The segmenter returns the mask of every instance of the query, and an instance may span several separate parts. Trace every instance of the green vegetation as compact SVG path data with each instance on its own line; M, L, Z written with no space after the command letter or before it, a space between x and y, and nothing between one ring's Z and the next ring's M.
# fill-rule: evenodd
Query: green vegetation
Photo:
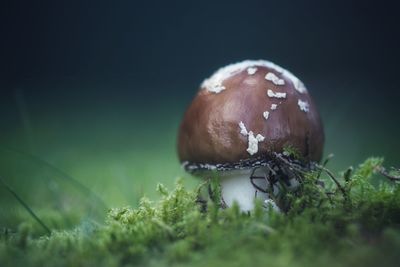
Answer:
M291 145L285 145L283 148L283 154L288 157L290 157L296 159L300 159L302 158L301 154L296 147L295 147Z
M162 198L154 203L145 197L141 199L138 208L125 207L110 210L104 225L85 222L73 230L63 231L55 231L49 236L33 237L31 233L33 225L22 223L15 233L3 228L0 234L0 266L194 266L393 266L397 266L400 260L400 189L395 180L380 178L375 174L382 164L382 159L371 157L354 170L348 169L339 175L340 187L328 176L320 176L326 185L322 187L316 183L320 174L318 171L308 174L299 192L285 197L291 202L292 208L285 214L265 211L260 202L251 214L241 213L236 205L224 210L209 200L204 211L197 202L198 195L204 184L193 190L187 190L180 180L171 192L161 184L156 188Z

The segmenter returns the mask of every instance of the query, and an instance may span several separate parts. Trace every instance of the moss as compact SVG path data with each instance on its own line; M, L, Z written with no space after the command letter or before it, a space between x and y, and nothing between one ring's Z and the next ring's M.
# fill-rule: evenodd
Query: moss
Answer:
M161 185L156 188L162 198L155 203L143 197L137 209L127 207L110 210L104 225L95 225L88 222L72 231L54 231L50 237L32 238L29 233L30 227L22 224L17 233L10 233L5 230L0 232L0 266L24 265L29 266L168 266L301 266L373 266L377 265L396 266L399 261L398 252L400 248L400 189L397 184L374 177L374 169L382 164L382 159L370 158L353 171L345 171L338 180L342 183L348 195L347 201L340 190L333 185L325 188L316 185L319 173L309 173L297 194L286 195L291 201L291 209L285 214L263 210L261 203L257 203L254 211L249 214L240 212L238 206L234 205L227 209L221 209L219 203L208 202L205 212L196 202L200 189L187 190L179 180L172 191ZM218 192L217 184L212 184L213 192ZM322 177L328 183L328 178Z
M283 147L283 154L288 157L291 158L299 160L302 160L303 158L301 154L297 148L289 144Z

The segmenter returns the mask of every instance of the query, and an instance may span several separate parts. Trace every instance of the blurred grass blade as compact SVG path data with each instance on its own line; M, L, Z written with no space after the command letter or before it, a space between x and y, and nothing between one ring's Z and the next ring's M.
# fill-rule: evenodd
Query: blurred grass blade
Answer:
M63 171L51 164L42 159L39 158L29 153L24 152L9 148L0 148L0 150L2 150L17 154L30 160L34 163L50 170L57 174L60 178L67 180L74 186L83 193L91 196L96 199L97 202L98 200L98 204L104 207L104 209L108 210L107 206L101 198L91 190Z
M0 183L5 187L8 192L13 195L18 202L23 206L32 217L33 218L38 222L49 235L51 234L51 231L45 224L34 212L18 195L10 186L5 183L1 177L0 178Z
M41 228L34 227L33 231L35 235L39 235L58 229L70 229L87 222L92 222L103 223L108 207L99 196L80 182L56 167L45 161L31 154L7 148L0 148L0 176L4 187L0 187L0 227L15 229L23 222L29 222L33 219L42 225ZM30 214L29 218L26 213L27 209ZM45 233L42 229L46 229Z

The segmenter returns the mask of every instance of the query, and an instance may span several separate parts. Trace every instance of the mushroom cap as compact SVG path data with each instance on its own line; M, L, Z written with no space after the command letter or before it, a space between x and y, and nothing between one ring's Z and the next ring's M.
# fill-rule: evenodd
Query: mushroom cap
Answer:
M324 134L322 123L316 107L304 84L290 72L268 61L262 60L248 60L227 66L220 69L202 83L201 87L193 101L185 113L179 130L178 141L178 152L180 161L184 164L187 170L204 169L221 169L217 166L224 166L226 170L231 166L248 167L254 163L266 158L274 152L282 153L287 145L294 148L308 161L320 161L323 152Z

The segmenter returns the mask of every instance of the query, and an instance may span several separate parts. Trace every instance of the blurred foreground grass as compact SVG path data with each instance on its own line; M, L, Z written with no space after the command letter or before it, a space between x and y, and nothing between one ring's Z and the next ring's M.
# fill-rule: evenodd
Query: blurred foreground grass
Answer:
M186 189L180 180L170 192L162 184L156 188L162 199L153 203L147 198L142 198L137 208L124 207L110 210L104 225L87 223L68 231L55 231L49 236L35 238L31 236L33 225L23 222L15 233L4 228L0 234L0 266L192 266L378 266L398 266L400 245L400 186L394 182L380 179L374 176L374 171L380 166L382 161L376 158L370 158L352 172L344 172L340 180L346 192L346 196L325 177L326 189L315 185L318 173L308 175L301 189L301 197L293 198L289 195L293 205L291 210L286 214L275 213L271 210L266 212L259 203L254 211L250 214L240 212L237 205L225 210L209 201L206 211L202 211L196 202L198 189ZM330 190L334 194L326 195L325 190Z

